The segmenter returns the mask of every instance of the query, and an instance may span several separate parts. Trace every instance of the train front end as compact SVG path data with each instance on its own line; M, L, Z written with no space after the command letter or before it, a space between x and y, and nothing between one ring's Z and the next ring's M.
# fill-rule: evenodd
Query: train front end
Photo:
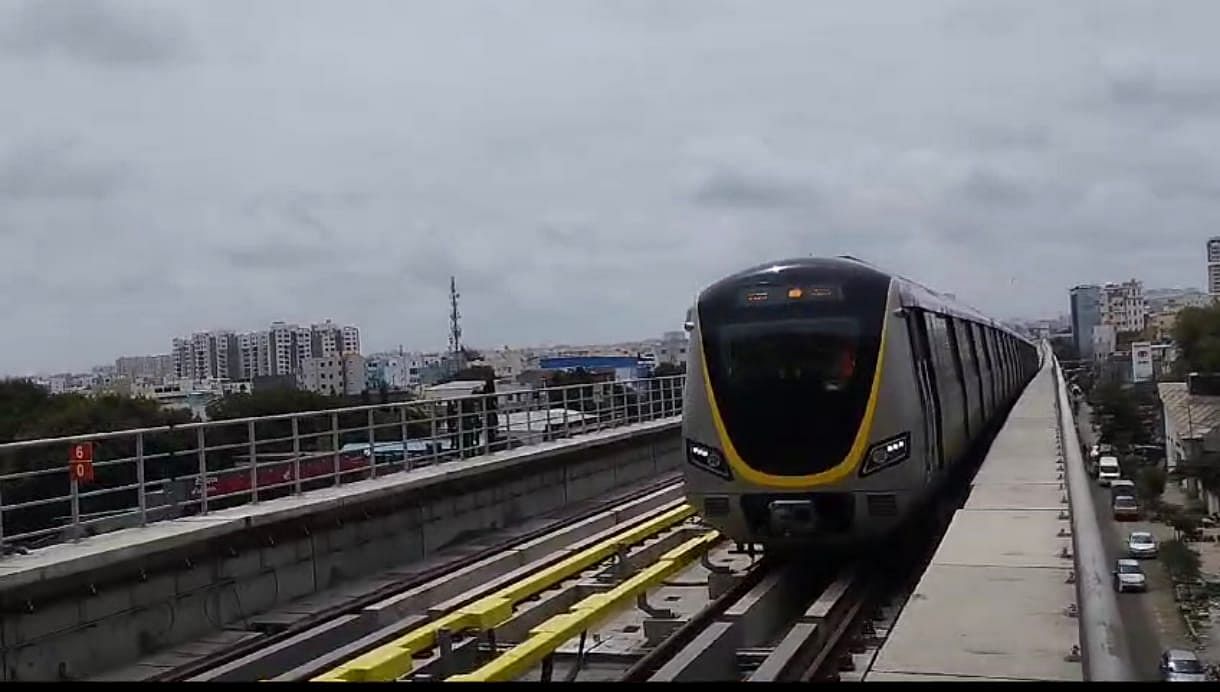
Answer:
M877 443L891 425L877 425L891 277L861 263L837 259L806 259L757 267L719 281L701 293L692 313L683 427L686 461L684 468L687 498L708 523L736 541L770 545L851 544L861 539L871 528L861 524L857 479L862 467L909 455L910 436Z

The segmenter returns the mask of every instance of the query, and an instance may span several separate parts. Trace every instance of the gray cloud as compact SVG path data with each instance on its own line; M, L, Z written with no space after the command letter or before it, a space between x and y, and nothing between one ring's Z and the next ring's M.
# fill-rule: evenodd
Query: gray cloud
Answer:
M1220 108L1220 79L1213 76L1168 78L1147 70L1117 75L1110 78L1107 83L1109 99L1115 104L1120 106L1161 110L1174 115L1209 114Z
M776 208L808 205L817 201L817 194L811 189L780 180L774 180L732 172L719 172L709 177L699 185L693 196L694 201L698 204L712 207L749 208Z
M0 51L22 56L59 55L75 61L117 66L160 64L180 59L186 55L187 36L182 25L161 7L146 6L128 6L101 0L27 0L7 23L0 27Z
M971 172L961 186L961 193L967 200L991 207L1013 207L1024 206L1032 201L1033 193L1025 183L981 167Z
M244 270L316 271L325 266L327 259L333 256L333 249L320 246L307 246L296 244L292 239L280 238L280 242L260 242L245 247L221 249L220 253L234 270Z
M19 268L0 275L1 308L0 373L81 368L126 354L165 352L173 335L209 328L255 329L275 319L309 322L329 317L362 326L367 347L443 348L449 276L458 278L466 336L472 346L637 339L677 327L699 288L740 267L787 255L852 254L905 274L998 316L1054 314L1067 310L1066 289L1077 282L1141 277L1148 285L1204 284L1203 241L1220 223L1217 88L1203 67L1220 61L1214 34L1220 7L1210 0L1181 0L1171 12L1141 0L1086 0L1069 4L945 0L866 7L853 3L729 0L536 0L528 17L513 3L286 0L165 4L162 0L35 0L0 5L0 82L6 89L0 116L0 252Z
M0 199L15 201L37 199L49 200L100 199L114 194L128 178L128 171L121 165L82 161L75 148L69 141L43 141L18 144L6 152L0 153Z

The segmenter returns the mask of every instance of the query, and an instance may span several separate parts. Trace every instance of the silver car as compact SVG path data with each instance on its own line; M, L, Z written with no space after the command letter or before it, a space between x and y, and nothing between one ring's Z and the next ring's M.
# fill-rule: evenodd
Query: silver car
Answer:
M1127 549L1131 558L1155 558L1158 553L1158 545L1156 540L1151 532L1143 531L1130 532L1127 544Z
M1147 587L1145 575L1138 561L1131 559L1119 559L1116 563L1116 567L1113 573L1115 590L1121 593L1128 591L1146 591Z
M1161 655L1159 667L1162 681L1181 682L1204 682L1209 680L1206 670L1194 652L1181 649L1168 649Z

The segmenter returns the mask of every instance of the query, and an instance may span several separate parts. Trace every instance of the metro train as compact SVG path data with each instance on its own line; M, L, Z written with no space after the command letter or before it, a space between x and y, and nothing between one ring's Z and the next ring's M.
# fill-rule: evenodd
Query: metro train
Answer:
M691 333L684 395L685 487L687 499L707 523L739 543L779 548L853 546L889 536L940 491L949 475L961 466L976 443L992 435L1040 365L1040 349L1031 340L945 295L849 256L783 260L746 269L704 288L689 313L686 328Z

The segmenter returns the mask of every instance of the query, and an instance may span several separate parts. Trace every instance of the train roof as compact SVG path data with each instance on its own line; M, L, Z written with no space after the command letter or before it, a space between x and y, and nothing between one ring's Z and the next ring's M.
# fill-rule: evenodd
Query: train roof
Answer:
M909 307L918 307L931 311L987 325L1032 345L1032 340L952 296L941 293L907 277L881 268L852 256L834 256L788 258L756 265L726 277L712 285L708 290L726 283L735 283L754 277L760 278L788 269L804 268L815 269L828 269L837 272L872 274L879 278L886 278L897 282L902 304Z

